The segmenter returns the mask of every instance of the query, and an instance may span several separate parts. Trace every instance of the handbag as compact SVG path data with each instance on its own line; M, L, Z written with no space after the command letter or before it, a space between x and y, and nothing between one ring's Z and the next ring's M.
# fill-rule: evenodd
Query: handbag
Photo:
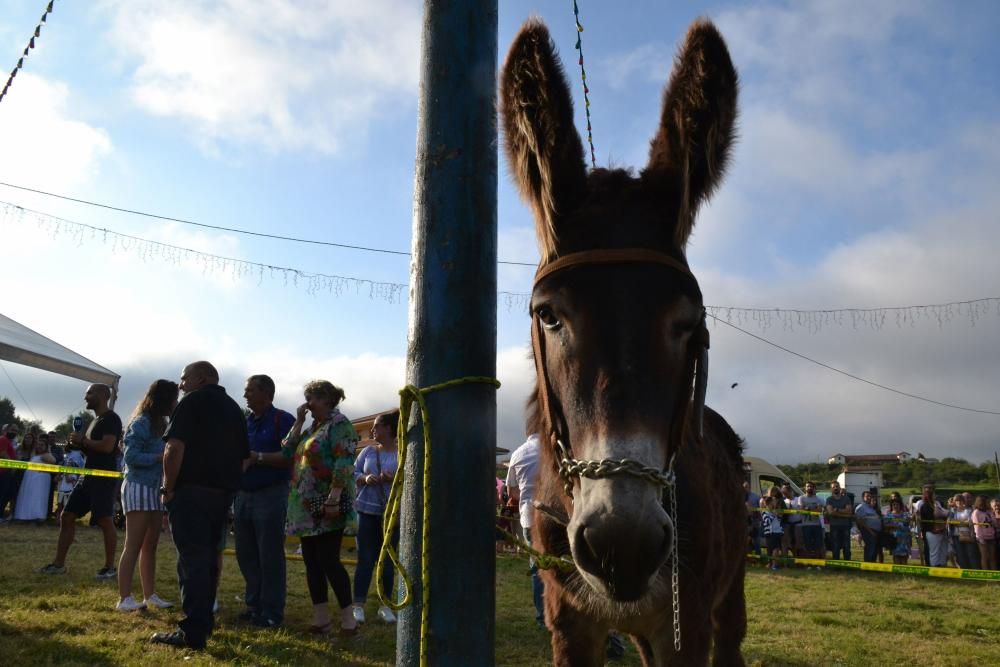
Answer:
M320 496L315 496L305 501L312 517L318 520L324 518L325 512L326 497ZM339 515L346 516L353 510L353 501L349 494L341 492L338 504Z

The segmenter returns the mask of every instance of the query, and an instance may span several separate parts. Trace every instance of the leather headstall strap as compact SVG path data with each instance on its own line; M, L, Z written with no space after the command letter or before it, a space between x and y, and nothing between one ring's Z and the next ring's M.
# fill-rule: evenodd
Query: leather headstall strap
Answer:
M663 252L641 248L605 249L576 252L558 258L539 267L536 273L533 286L533 291L542 280L560 271L577 266L634 263L663 265L691 279L700 298L697 282L690 269L684 262ZM550 431L548 435L549 443L557 455L560 474L564 477L564 485L567 495L572 498L572 476L579 475L570 471L579 467L580 462L573 460L570 449L560 440L560 432L565 429L564 416L555 414L552 404L551 391L545 367L545 347L543 341L543 325L537 314L533 310L531 333L541 411L548 421ZM703 307L701 320L692 343L695 347L696 361L694 370L693 413L699 440L703 438L704 403L707 389L709 336ZM655 471L646 470L647 476L655 477ZM638 474L633 470L624 470L632 474Z

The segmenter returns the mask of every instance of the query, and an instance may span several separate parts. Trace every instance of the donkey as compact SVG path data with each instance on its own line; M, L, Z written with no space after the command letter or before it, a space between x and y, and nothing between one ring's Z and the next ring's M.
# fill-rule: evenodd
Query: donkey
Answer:
M529 406L529 420L542 435L543 453L536 498L534 546L545 553L572 557L576 570L543 572L546 625L551 630L554 665L601 665L610 628L630 634L646 665L707 665L710 653L715 665L744 665L739 648L746 631L744 584L747 515L742 492L741 440L720 415L704 408L708 338L701 293L684 252L698 208L720 182L733 143L738 80L725 43L712 23L697 20L690 28L664 96L660 125L652 141L649 162L637 177L622 169L586 169L582 143L575 129L569 88L546 27L534 18L525 23L512 46L501 74L500 91L506 155L523 198L533 209L541 255L530 304L537 387Z

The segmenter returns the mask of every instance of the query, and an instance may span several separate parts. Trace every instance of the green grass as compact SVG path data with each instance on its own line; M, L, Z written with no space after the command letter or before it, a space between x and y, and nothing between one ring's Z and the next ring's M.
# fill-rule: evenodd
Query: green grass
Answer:
M68 560L70 572L63 576L43 576L33 571L51 560L58 529L53 526L4 526L0 526L0 663L7 665L218 665L393 665L395 661L395 631L377 622L368 623L360 637L345 646L309 636L302 629L311 622L302 562L289 561L289 595L285 628L270 632L238 624L235 617L241 610L242 581L234 559L227 556L222 580L220 625L204 652L179 652L169 647L148 645L145 640L152 632L171 629L181 613L173 609L124 614L112 610L117 597L115 582L97 582L93 575L102 563L100 531L81 526ZM919 662L923 667L1000 663L1000 616L996 612L998 584L852 572L788 570L774 573L751 567L746 584L749 625L744 651L748 664L757 666L880 665ZM499 556L497 564L496 664L544 666L551 658L547 633L534 626L526 562L514 556ZM162 597L178 601L174 552L168 536L164 536L159 553L157 588ZM631 645L621 665L639 665L635 649ZM372 619L378 605L372 598L366 609Z

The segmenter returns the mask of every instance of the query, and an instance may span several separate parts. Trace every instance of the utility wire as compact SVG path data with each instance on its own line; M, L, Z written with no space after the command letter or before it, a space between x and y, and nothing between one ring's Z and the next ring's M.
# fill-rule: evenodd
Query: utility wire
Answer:
M941 406L970 412L1000 416L1000 412L970 408L942 402L906 392L860 377L811 358L777 344L765 338L754 334L713 315L709 314L708 316L720 323L730 327L742 333L785 352L827 369L878 388L911 398Z
M151 213L109 205L4 182L0 184L7 187L95 207L166 221L204 228L272 239L315 245L334 247L353 250L403 256L411 256L409 252L330 242L326 241L287 236L207 224L179 218ZM537 267L537 263L518 262L498 260L497 264Z
M36 421L40 421L28 402L12 378L7 371L2 361L0 361L0 367L1 368L22 401L32 415L33 419Z

